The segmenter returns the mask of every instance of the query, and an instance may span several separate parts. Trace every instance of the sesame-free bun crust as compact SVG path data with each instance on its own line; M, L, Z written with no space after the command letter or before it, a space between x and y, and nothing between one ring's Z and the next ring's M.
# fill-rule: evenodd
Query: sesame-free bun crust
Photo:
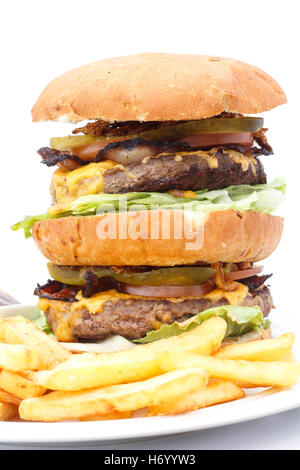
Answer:
M254 114L267 111L286 102L286 96L277 82L267 74L258 68L233 59L209 56L156 53L140 54L101 60L75 69L60 76L49 83L39 97L32 110L32 121L60 120L65 121L75 121L101 119L108 121L124 121L131 120L144 121L187 120L208 118L224 111L248 114Z
M92 216L51 219L36 222L33 228L33 236L37 245L46 258L57 265L141 265L166 266L192 264L198 261L210 263L219 261L228 262L259 261L269 256L276 248L280 240L284 223L281 217L256 212L218 211L195 215L191 212L178 210L153 210L147 211L115 213Z

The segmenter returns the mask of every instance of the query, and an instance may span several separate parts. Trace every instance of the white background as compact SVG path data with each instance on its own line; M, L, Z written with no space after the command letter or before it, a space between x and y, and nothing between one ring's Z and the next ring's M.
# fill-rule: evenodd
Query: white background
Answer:
M66 135L73 127L55 123L32 124L30 114L31 107L48 81L71 68L102 58L150 51L220 55L236 58L259 66L277 79L288 96L289 103L265 114L265 124L269 129L268 137L275 150L275 156L262 157L270 181L274 176L285 176L288 183L287 203L283 209L286 219L285 230L281 246L265 263L266 272L273 272L272 289L275 302L283 314L287 311L294 314L295 322L299 321L299 272L298 268L299 258L299 226L298 219L300 182L299 121L299 0L253 0L246 2L237 0L215 1L188 0L112 1L72 0L17 1L1 2L1 83L0 92L1 114L1 200L0 288L23 302L31 302L33 290L37 282L43 283L47 278L46 262L36 248L32 240L25 240L21 232L14 233L8 227L25 215L45 212L50 203L49 189L51 170L40 164L36 149L47 144L51 136ZM180 449L180 440L177 436L173 445Z

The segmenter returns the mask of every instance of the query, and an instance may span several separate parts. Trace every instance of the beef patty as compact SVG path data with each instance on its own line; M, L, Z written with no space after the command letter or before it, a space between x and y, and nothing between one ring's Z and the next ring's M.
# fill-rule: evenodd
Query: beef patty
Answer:
M71 315L71 310L72 302L64 302L64 308L59 310L65 312L59 314L59 318L57 317L54 306L50 306L52 302L59 302L55 300L50 301L48 308L45 312L47 319L55 333L60 321L66 321L68 325L71 325L73 336L77 339L103 339L113 335L120 335L128 339L138 339L144 336L148 332L156 328L161 324L170 324L176 321L181 322L209 308L228 304L227 299L222 299L216 302L206 299L188 299L177 302L172 302L168 300L138 299L134 298L129 300L108 301L104 304L101 312L92 314L85 308L76 311L76 315ZM247 306L259 306L266 317L269 313L273 304L269 289L265 286L252 293L249 292L242 305Z
M259 159L255 157L246 156L237 151L222 149L215 149L205 152L198 151L183 153L160 155L158 157L146 158L141 162L129 164L122 168L117 167L104 172L104 193L114 193L166 191L175 189L184 190L218 189L233 185L248 184L252 185L266 183L266 177L263 166Z

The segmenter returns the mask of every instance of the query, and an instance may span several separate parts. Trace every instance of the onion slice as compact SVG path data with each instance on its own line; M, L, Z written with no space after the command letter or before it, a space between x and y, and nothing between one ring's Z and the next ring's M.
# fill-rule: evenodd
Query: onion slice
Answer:
M234 271L227 273L223 274L226 281L230 281L248 278L258 274L262 272L263 270L263 266L255 266L255 267L247 269Z
M172 297L199 297L204 295L210 292L214 288L212 282L208 281L198 285L172 286L136 286L128 284L122 283L121 286L121 291L124 293L142 296L149 297L165 298Z

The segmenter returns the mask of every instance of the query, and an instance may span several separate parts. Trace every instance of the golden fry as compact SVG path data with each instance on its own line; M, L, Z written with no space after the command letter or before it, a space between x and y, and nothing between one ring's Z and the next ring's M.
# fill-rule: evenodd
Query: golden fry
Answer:
M0 342L5 342L5 328L4 319L0 319Z
M245 396L245 392L237 385L231 382L217 382L217 383L210 385L190 394L180 397L177 399L148 408L148 412L146 416L171 415L179 414L197 410L198 409L226 402L242 398Z
M280 362L296 362L297 360L295 354L292 352L290 352L286 354L279 359Z
M0 402L0 421L6 421L13 418L17 416L18 412L18 406L8 403L4 403Z
M261 361L266 362L273 361L277 361L290 352L293 346L294 338L294 334L288 333L289 334L284 334L277 338L273 339L267 339L259 341L254 341L234 344L223 348L214 355L221 359L229 359L233 360L237 359L253 361Z
M4 390L0 389L0 402L8 403L13 404L18 406L21 401L21 399L10 393Z
M6 318L5 325L5 342L13 344L23 344L28 345L36 350L40 358L41 364L40 369L48 369L54 367L61 362L71 357L71 353L64 348L53 338L42 331L28 319L19 316L17 317Z
M198 352L204 354L212 354L221 343L226 331L226 322L217 316L208 320L198 327L181 335L160 340L156 342L144 345L140 345L128 350L119 352L98 354L88 353L74 355L68 360L60 364L55 368L49 371L42 371L32 374L33 380L38 384L50 389L72 391L131 382L143 380L175 369L172 364L166 365L165 356L174 352Z
M208 376L200 370L195 368L170 372L160 376L151 378L147 380L134 383L117 385L109 387L73 392L53 392L45 395L39 398L33 398L27 399L21 402L19 411L21 418L28 420L49 421L57 421L69 419L78 419L94 415L106 415L116 410L121 412L135 410L149 406L153 406L171 399L191 393L207 384Z
M7 392L13 394L18 398L23 399L31 397L35 397L43 395L45 393L46 389L40 386L35 384L26 378L20 375L3 369L0 373L0 387Z
M0 343L0 368L4 368L13 371L17 372L27 370L35 370L40 368L41 364L38 352L31 347L19 344L10 344Z
M296 383L300 376L300 363L270 362L264 362L237 360L224 360L219 358L193 354L173 354L165 359L169 368L169 362L173 363L174 368L198 367L207 372L210 377L220 379L227 380L239 383L239 382L251 384L260 387L289 387Z
M131 417L132 413L131 411L112 411L112 412L105 415L92 415L81 418L80 417L80 421L96 421L109 420L124 419L128 419Z

